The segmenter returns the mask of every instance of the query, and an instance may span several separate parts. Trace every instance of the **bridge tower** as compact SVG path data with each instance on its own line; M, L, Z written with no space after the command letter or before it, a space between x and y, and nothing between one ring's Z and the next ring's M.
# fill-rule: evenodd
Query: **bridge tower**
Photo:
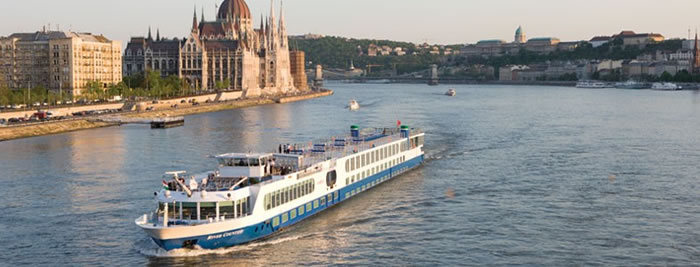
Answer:
M315 75L314 79L313 84L315 88L319 88L323 87L323 80L324 82L323 75L323 69L322 65L318 64L315 69Z
M430 70L430 76L428 84L432 86L435 86L439 84L438 67L436 64L432 64Z

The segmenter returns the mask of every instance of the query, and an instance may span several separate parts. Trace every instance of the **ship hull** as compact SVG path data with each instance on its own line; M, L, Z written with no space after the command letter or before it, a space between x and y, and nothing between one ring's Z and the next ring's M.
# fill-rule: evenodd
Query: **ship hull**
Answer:
M166 250L197 247L205 249L215 249L235 246L248 243L268 237L285 228L291 226L359 194L369 189L373 188L410 170L419 167L424 161L424 155L420 154L412 159L406 161L354 183L316 199L256 223L243 227L231 229L222 229L205 234L182 238L172 239L160 239L156 229L144 229L158 246Z

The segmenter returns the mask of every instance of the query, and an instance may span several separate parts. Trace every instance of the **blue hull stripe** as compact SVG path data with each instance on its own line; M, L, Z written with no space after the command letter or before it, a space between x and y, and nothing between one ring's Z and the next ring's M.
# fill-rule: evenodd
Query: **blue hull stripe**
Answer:
M179 239L162 240L154 238L153 239L159 246L167 250L182 248L185 242L207 249L213 249L234 246L251 242L271 235L283 228L288 227L358 194L374 187L386 181L396 177L411 169L418 167L424 160L424 155L415 158L351 184L339 190L332 192L325 196L309 202L303 205L274 216L262 222L242 228L232 230L224 232Z

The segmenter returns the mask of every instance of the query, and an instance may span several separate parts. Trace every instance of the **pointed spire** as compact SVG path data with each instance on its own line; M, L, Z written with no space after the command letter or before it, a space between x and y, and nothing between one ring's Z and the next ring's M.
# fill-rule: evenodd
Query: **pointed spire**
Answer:
M201 16L201 22L204 23L205 21L205 17L204 8L202 5Z
M264 18L263 14L261 14L260 29L262 32L264 29Z
M193 32L198 31L197 16L196 9L196 5L195 3L194 9L193 22L192 26L192 30Z
M162 40L161 39L159 31L159 28L157 28L156 40L158 41Z
M281 41L284 45L286 42L287 35L286 26L284 12L284 8L283 4L284 2L282 0L280 10L280 23L279 21L280 29L280 35Z
M152 35L151 27L150 25L148 31L148 35L147 39L151 41L153 40Z

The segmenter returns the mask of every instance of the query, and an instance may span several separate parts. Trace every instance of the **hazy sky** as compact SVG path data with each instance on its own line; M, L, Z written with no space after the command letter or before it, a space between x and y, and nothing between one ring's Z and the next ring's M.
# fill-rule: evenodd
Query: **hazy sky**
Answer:
M358 38L374 38L447 44L471 43L484 39L499 39L512 40L517 25L522 25L528 37L556 37L567 41L589 39L595 35L608 35L627 29L643 32L657 32L669 37L688 37L688 29L700 26L700 16L696 15L700 7L700 0L426 0L286 0L284 4L289 34L315 33ZM215 5L224 0L3 0L3 14L0 26L0 36L22 31L35 31L50 23L54 29L58 25L64 30L84 31L104 34L109 38L126 41L132 36L145 35L149 25L160 30L162 36L184 36L189 32L193 10L195 3L199 14L203 6L207 19L213 20L215 16ZM261 14L269 14L270 0L247 0L257 28ZM274 0L278 11L280 0Z

